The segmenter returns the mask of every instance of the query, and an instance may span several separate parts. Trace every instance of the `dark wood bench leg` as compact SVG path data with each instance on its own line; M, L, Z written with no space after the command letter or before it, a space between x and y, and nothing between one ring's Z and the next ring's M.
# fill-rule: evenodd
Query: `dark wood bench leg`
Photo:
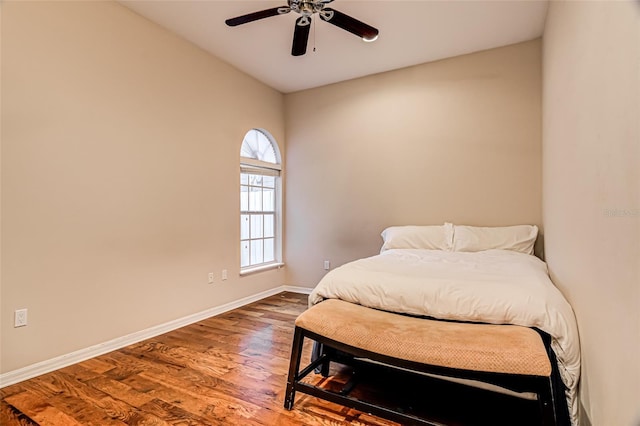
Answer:
M553 406L552 412L553 416L553 423L551 423L551 416L547 415L548 421L544 416L544 408L541 403L541 413L543 413L542 424L551 424L559 426L571 426L571 421L567 405L567 401L565 393L565 387L559 372L557 358L551 346L551 338L548 334L536 329L540 335L545 345L552 368L552 372L548 382L545 379L544 390L551 393L547 397Z
M284 404L285 409L290 410L292 409L295 397L295 384L299 370L302 352L304 338L303 331L300 327L295 327L290 363L287 381Z
M540 390L538 394L538 398L541 415L541 424L544 426L555 426L558 424L556 414L556 405L554 399L553 389L552 388L553 384L550 378L542 378L540 381Z
M325 378L329 376L331 358L335 350L325 345L322 345L322 351L321 351L323 355L327 354L326 361L321 364L320 373Z

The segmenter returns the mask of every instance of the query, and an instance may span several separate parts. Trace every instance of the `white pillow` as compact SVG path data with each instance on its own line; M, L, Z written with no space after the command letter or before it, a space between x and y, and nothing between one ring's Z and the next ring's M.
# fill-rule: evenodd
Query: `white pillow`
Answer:
M453 251L466 252L473 252L492 249L497 249L510 250L533 255L534 247L538 232L537 226L533 225L521 225L502 227L479 227L454 225L453 247Z
M443 250L450 251L453 243L453 226L450 222L440 226L394 226L386 228L381 235L384 242L380 252L391 249L420 249Z

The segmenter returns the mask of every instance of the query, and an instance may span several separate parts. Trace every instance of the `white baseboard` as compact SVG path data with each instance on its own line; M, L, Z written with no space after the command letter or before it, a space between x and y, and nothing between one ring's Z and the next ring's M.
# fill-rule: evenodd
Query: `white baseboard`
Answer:
M281 292L286 291L286 292L290 292L302 294L310 294L313 289L313 288L295 286L285 285L279 288Z
M249 304L285 291L306 294L311 292L311 288L284 285L279 287L265 291L219 306L143 330L86 348L43 361L15 370L0 374L0 388L21 382L59 369L127 346L168 332L202 320Z

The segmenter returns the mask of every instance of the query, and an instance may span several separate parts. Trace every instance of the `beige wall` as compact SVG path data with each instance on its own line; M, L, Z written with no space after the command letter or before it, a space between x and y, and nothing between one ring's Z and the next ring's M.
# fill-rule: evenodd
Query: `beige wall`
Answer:
M580 332L583 363L581 399L585 409L582 425L640 425L640 176L640 4L636 1L554 2L550 6L544 35L543 64L543 214L545 229L546 257L553 280L568 298L575 311Z
M386 226L406 224L440 224L446 221L476 225L541 224L541 41L528 42L403 69L301 92L285 95L287 147L287 238L286 243L287 283L313 287L323 275L323 260L330 260L334 266L379 252L381 244L380 233Z
M239 261L239 148L245 132L254 126L268 129L277 139L284 154L283 96L114 2L5 2L2 6L2 207L1 372L6 372L282 285L285 271L271 271L239 279ZM28 307L29 326L13 329L13 311ZM207 285L207 272L215 271L217 284ZM229 280L220 284L221 269L229 269Z

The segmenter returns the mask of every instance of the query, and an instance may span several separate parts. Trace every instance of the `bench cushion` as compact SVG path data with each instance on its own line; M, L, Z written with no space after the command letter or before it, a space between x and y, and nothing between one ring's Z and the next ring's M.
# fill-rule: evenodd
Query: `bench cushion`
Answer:
M499 373L541 376L547 377L551 375L551 365L540 335L533 329L515 325L501 325L466 323L443 321L401 315L378 310L335 299L328 299L308 309L296 319L296 326L338 342L372 352L396 358L434 366L466 370Z

